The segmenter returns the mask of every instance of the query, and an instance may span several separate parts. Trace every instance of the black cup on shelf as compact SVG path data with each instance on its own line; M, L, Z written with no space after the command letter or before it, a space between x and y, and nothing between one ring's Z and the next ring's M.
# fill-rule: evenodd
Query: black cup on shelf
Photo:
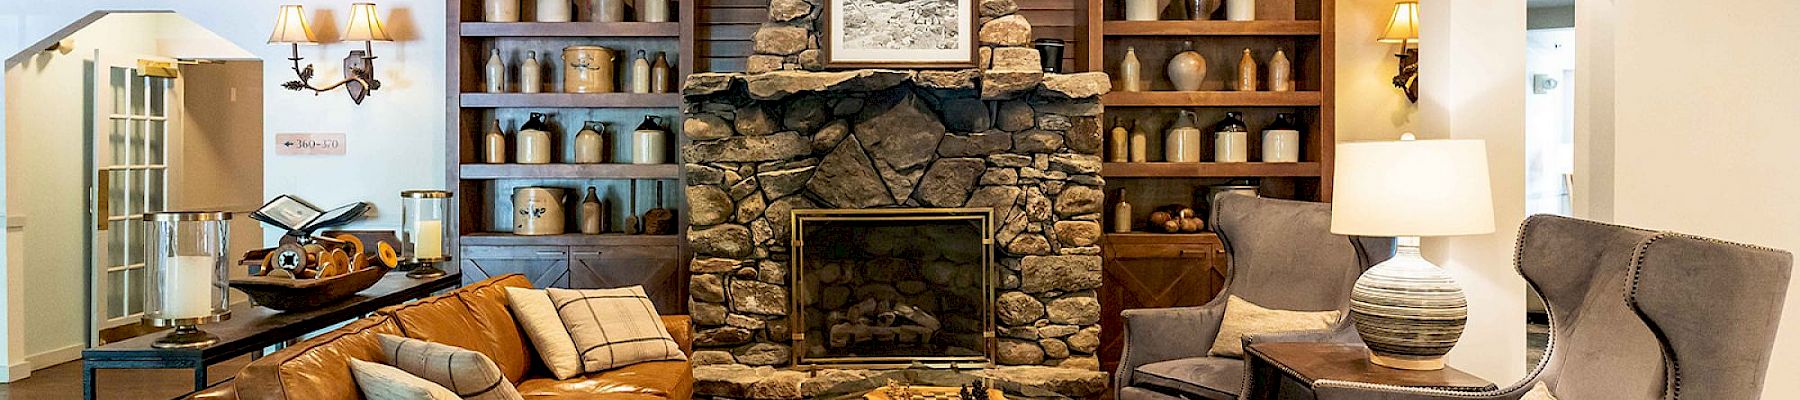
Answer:
M1043 71L1047 73L1060 73L1064 50L1066 46L1064 40L1049 38L1035 40L1034 44L1035 48L1040 51L1040 55Z

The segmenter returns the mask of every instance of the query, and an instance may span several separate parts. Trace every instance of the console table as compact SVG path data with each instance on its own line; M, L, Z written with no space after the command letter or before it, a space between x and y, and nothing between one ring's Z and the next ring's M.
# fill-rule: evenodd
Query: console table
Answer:
M406 277L404 272L390 272L373 286L349 298L318 309L300 312L283 312L242 303L231 307L231 320L200 327L205 331L221 337L218 342L207 347L192 349L158 349L150 345L164 333L159 332L83 350L83 383L84 399L95 399L97 369L193 369L195 391L208 387L207 366L283 343L343 322L363 317L381 308L428 296L435 292L455 287L461 282L461 274L454 273L435 278L415 279Z
M1249 386L1245 390L1245 398L1253 400L1298 399L1314 399L1314 383L1323 380L1356 382L1387 385L1465 391L1483 391L1497 389L1491 382L1454 368L1429 371L1393 369L1372 364L1367 359L1368 349L1360 344L1320 343L1259 343L1246 347L1246 356L1249 361Z

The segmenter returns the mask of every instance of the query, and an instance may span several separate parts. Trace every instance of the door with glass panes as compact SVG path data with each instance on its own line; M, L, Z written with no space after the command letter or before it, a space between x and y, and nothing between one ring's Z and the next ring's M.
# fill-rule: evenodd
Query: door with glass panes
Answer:
M96 53L90 105L94 119L91 136L89 209L91 213L90 252L91 334L98 344L98 333L103 330L138 323L143 313L146 289L144 213L164 211L168 200L165 196L169 166L167 140L179 126L176 77L146 75L138 63L139 58Z

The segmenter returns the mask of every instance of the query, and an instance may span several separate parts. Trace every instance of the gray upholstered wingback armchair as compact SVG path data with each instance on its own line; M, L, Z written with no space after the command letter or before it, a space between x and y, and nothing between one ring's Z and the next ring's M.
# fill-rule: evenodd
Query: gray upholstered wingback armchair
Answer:
M1123 312L1125 345L1117 371L1113 378L1118 400L1194 398L1221 399L1235 398L1244 384L1245 363L1239 358L1208 357L1208 352L1218 333L1228 296L1235 295L1261 306L1285 310L1317 311L1336 310L1347 312L1351 288L1364 269L1393 256L1392 238L1348 237L1329 233L1331 209L1330 204L1270 199L1230 194L1221 196L1213 207L1211 221L1229 253L1229 268L1223 290L1207 304L1197 307L1127 310ZM1347 317L1329 330L1257 337L1259 341L1324 341L1359 342Z
M1516 260L1518 271L1547 305L1552 333L1544 358L1528 377L1508 387L1483 393L1408 388L1329 381L1315 382L1317 399L1396 400L1427 399L1518 399L1542 381L1559 400L1606 399L1610 400L1671 399L1744 400L1759 398L1791 273L1792 255L1783 251L1674 233L1663 233L1562 217L1542 215L1529 217L1521 229Z

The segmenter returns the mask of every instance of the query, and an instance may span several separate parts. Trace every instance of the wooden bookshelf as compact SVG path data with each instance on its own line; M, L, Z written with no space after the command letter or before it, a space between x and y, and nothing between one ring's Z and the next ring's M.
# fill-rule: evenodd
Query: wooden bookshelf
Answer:
M1222 12L1207 20L1173 20L1169 11L1158 21L1124 21L1123 0L1080 0L1074 52L1077 69L1106 72L1118 79L1118 65L1128 49L1136 50L1146 90L1124 93L1118 83L1103 99L1107 131L1117 126L1139 129L1150 138L1149 162L1109 162L1102 165L1101 174L1106 177L1107 193L1103 226L1111 228L1120 190L1131 205L1135 232L1105 234L1101 243L1103 260L1101 369L1116 370L1121 344L1122 321L1117 317L1123 309L1194 306L1206 303L1222 288L1230 261L1220 237L1213 233L1171 234L1144 232L1150 211L1165 205L1187 205L1204 216L1209 215L1208 187L1256 180L1262 196L1311 201L1331 201L1335 140L1335 0L1257 0L1256 21L1223 21ZM1164 131L1181 111L1193 111L1203 132L1202 159L1212 161L1213 143L1210 128L1228 112L1242 112L1249 127L1249 163L1161 163ZM1299 163L1260 162L1262 130L1280 113L1294 113L1300 120L1302 139ZM1165 73L1166 62L1189 42L1206 61L1207 72L1200 91L1175 91ZM1295 91L1271 92L1267 86L1267 65L1275 50L1282 50L1292 62ZM1259 91L1236 92L1237 65L1244 49L1250 49L1259 64Z
M685 185L678 148L686 140L682 133L680 84L695 70L694 28L699 15L694 1L670 0L674 22L522 22L494 23L482 21L483 0L447 0L447 93L446 158L453 163L446 173L459 204L453 255L466 280L522 272L540 286L581 287L644 285L662 312L685 312L687 260L691 257L686 237ZM671 93L641 94L630 93L562 94L562 49L578 45L597 45L616 50L615 88L626 89L630 62L637 51L665 53L672 68ZM566 234L530 236L512 234L512 191L531 186L566 188L564 203ZM483 164L483 135L496 129L507 134L508 160L513 160L517 129L533 114L543 114L552 131L553 164ZM647 116L662 117L670 132L665 164L631 164L631 131ZM675 210L677 233L670 235L630 235L621 232L626 215L639 215L656 206ZM572 164L574 137L589 121L602 123L606 164ZM594 188L606 211L606 234L578 234L579 205L587 188ZM492 51L499 51L508 65L507 93L484 93L483 68ZM519 62L535 51L544 73L541 93L517 93ZM576 12L574 18L586 20L586 13Z
M1110 107L1316 107L1323 104L1324 98L1320 91L1277 92L1201 91L1186 92L1180 91L1150 91L1148 92L1112 92L1103 96L1103 103Z
M681 95L677 93L659 93L647 94L625 93L601 93L587 94L565 93L461 93L461 107L470 108L675 108L681 106Z

